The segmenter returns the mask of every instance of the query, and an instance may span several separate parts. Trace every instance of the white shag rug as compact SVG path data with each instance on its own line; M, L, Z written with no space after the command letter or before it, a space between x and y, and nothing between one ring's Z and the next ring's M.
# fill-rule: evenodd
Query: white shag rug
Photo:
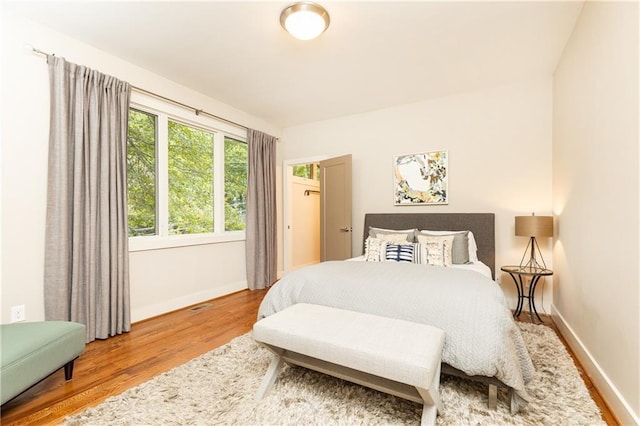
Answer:
M419 424L422 410L421 405L298 367L283 367L273 390L261 401L255 401L254 396L271 359L271 353L254 342L250 334L246 334L217 349L188 362L65 420L66 425L354 425L398 425ZM515 415L510 415L506 391L499 389L497 410L487 409L487 386L454 377L443 376L440 390L444 409L437 419L437 425L604 425L599 410L591 398L570 356L554 332L546 326L518 323L536 369L535 379L526 386L533 400L525 409Z

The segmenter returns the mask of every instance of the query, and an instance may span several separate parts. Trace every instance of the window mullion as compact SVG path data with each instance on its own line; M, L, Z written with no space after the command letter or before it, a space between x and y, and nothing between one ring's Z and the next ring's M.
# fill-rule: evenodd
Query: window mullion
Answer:
M169 210L168 165L168 118L166 114L158 114L158 144L157 151L158 171L157 175L158 207L158 211L159 235L163 237L168 236Z
M216 132L214 136L214 211L214 233L221 233L225 232L225 219L224 215L225 201L225 185L224 178L225 174L224 167L225 154L224 147L224 134L220 132Z

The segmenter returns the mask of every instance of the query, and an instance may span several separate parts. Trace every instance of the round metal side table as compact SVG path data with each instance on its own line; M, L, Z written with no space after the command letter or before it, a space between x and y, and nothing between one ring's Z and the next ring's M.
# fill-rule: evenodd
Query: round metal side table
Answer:
M553 270L541 268L523 267L514 265L502 266L501 271L508 273L513 280L517 290L518 296L517 306L513 314L514 318L518 317L522 312L524 304L524 300L528 299L530 319L532 323L535 323L534 316L542 323L543 321L536 310L534 297L537 284L542 276L553 276ZM530 277L531 281L529 287L528 294L524 289L524 282L523 277Z

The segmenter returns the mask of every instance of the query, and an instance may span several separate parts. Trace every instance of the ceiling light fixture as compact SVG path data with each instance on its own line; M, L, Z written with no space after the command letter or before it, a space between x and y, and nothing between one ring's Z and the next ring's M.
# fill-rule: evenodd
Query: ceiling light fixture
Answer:
M283 10L280 16L280 22L283 28L294 37L301 40L310 40L316 38L328 28L330 21L328 12L321 6L315 3L309 2L297 2L289 6Z

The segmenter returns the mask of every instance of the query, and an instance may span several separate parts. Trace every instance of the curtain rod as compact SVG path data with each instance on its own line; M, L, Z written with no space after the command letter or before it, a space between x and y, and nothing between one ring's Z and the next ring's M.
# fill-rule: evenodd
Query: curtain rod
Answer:
M132 85L131 84L132 89L137 91L172 103L186 109L192 110L198 116L203 115L226 122L226 123L248 130L249 128L236 122L224 118L208 112L169 98L151 91ZM38 54L44 56L55 56L55 54L50 54L27 44L26 48L30 50L35 54Z

